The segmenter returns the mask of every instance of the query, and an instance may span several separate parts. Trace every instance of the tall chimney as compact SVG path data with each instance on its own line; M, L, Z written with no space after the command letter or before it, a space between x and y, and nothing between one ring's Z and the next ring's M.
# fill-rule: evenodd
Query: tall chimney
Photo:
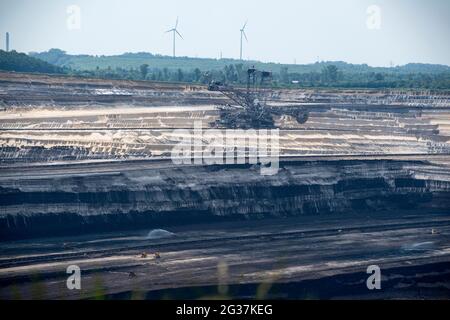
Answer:
M9 49L9 32L6 32L6 50L8 53Z

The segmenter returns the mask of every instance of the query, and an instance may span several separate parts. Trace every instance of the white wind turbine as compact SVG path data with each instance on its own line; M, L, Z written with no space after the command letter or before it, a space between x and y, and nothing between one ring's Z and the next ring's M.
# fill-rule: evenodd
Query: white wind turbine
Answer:
M242 60L243 42L243 36L245 37L246 41L248 41L245 31L246 26L248 21L246 21L242 28L240 30L240 60Z
M182 40L183 38L182 36L177 29L178 23L178 18L177 16L175 27L171 29L166 31L166 33L171 32L173 33L173 57L175 57L176 49L176 35L178 35Z

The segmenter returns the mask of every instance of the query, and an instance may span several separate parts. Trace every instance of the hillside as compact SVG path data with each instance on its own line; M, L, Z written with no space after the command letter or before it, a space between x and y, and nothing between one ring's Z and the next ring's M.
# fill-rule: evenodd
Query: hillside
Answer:
M14 51L7 52L0 49L0 70L8 71L25 72L53 73L62 73L64 72L63 68L54 65L40 59L35 58L25 54Z
M243 63L242 61L234 59L213 59L209 58L173 57L152 54L143 52L139 53L125 53L120 55L104 56L80 55L70 55L59 49L52 49L45 52L33 52L28 55L61 67L69 67L76 70L86 70L105 69L109 68L138 69L142 64L147 64L150 69L154 68L163 69L179 69L186 71L197 68L202 71L221 70L227 65ZM303 65L293 64L265 63L257 61L243 61L247 65L253 65L257 68L274 72L278 72L283 68L287 67L290 73L300 73L321 72L323 68L329 65L333 65L337 66L339 70L345 73L367 73L371 72L384 73L397 73L401 74L414 73L436 74L446 72L450 72L450 67L443 65L413 63L392 68L376 67L371 67L365 64L351 64L340 61L330 61Z
M357 65L338 61L317 63L305 65L289 65L251 61L243 61L228 59L215 59L180 57L175 58L144 53L127 53L115 56L70 55L59 49L52 49L46 52L26 54L14 51L10 52L0 51L0 70L20 72L60 73L90 78L133 80L147 80L169 82L179 82L201 84L207 84L213 81L219 81L237 85L244 85L247 81L247 67L254 66L258 69L272 71L272 79L271 83L274 87L297 88L333 87L338 88L395 88L399 89L414 88L446 90L450 89L450 67L442 65L421 64L417 63L391 68L377 68L366 65Z

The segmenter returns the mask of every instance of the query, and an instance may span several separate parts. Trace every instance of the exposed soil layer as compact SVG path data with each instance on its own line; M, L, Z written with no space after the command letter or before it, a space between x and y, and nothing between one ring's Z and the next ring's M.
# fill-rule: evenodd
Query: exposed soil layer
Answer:
M444 156L444 160L437 158L431 161L371 160L281 161L278 174L270 176L261 175L259 166L249 165L176 166L170 161L125 162L116 164L112 167L102 163L88 167L82 164L43 166L21 171L14 168L1 170L0 185L0 233L2 239L52 235L74 234L141 227L153 227L234 219L239 220L243 219L348 213L358 213L405 210L430 212L447 211L450 207L450 167Z

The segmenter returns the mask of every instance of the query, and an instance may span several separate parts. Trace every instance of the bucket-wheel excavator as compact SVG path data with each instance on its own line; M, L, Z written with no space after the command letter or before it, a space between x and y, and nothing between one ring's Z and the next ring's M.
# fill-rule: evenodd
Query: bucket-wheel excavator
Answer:
M302 124L306 122L308 118L308 112L301 106L271 106L267 105L267 98L272 92L270 85L272 80L272 73L267 71L260 71L252 67L247 70L247 84L246 88L240 88L231 86L218 81L212 81L208 87L208 90L221 92L231 100L233 104L223 105L219 107L220 113L219 119L213 125L217 127L250 129L251 128L257 129L264 128L276 128L274 116L282 116L284 115L294 117L298 123Z

